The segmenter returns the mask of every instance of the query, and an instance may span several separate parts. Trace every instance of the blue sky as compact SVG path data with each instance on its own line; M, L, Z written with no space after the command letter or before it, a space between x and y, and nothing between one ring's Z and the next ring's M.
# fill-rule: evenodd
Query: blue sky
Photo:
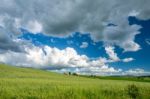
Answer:
M141 1L143 0L128 0L124 1L116 0L109 1L105 0L93 0L95 1L87 0L60 0L38 0L22 1L14 0L9 2L9 4L4 0L1 1L0 10L0 63L8 64L21 67L27 67L47 69L52 70L56 72L75 72L83 74L108 75L150 75L150 36L149 32L150 24L150 17L149 10L150 0Z
M103 43L101 42L95 42L90 38L90 34L82 34L78 32L73 33L69 36L64 38L49 36L43 35L42 33L34 34L31 33L26 30L22 30L23 34L19 38L31 41L33 41L31 42L37 46L47 45L52 47L56 47L60 49L65 49L67 47L71 47L75 49L79 54L85 54L89 57L94 58L98 58L100 56L105 56L105 52L103 47ZM85 48L80 48L80 45L82 45L82 42L87 42L88 44L89 45Z

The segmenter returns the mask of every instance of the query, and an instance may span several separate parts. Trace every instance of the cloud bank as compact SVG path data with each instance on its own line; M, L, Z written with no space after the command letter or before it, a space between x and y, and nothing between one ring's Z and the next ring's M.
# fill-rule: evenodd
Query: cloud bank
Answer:
M148 0L128 0L124 1L120 0L113 0L109 1L105 0L93 0L95 1L87 0L51 0L27 0L23 1L17 0L1 0L0 11L0 27L3 29L9 31L6 33L11 33L11 35L18 35L19 33L19 28L24 28L34 33L41 32L48 34L48 35L61 36L61 37L66 36L71 33L74 32L78 31L82 33L90 33L93 40L98 41L103 41L107 43L107 44L111 44L119 46L125 50L126 51L136 51L140 49L140 45L139 45L134 41L135 37L135 35L139 34L138 30L141 28L139 25L129 25L128 18L130 16L136 16L137 18L145 20L150 18L150 14L149 13L150 9L149 7L150 1ZM110 26L109 24L114 24ZM3 43L1 39L1 43Z
M2 63L6 63L19 66L31 67L38 68L50 68L55 70L60 69L77 68L81 68L79 69L89 72L87 71L108 72L116 72L121 71L113 68L114 67L109 67L107 64L107 59L105 58L100 57L100 58L93 60L92 60L88 57L85 55L80 55L72 48L68 47L65 49L61 50L57 48L53 48L48 46L39 47L31 45L26 45L24 46L26 53L21 53L10 51L8 51L2 54L0 54L0 60Z

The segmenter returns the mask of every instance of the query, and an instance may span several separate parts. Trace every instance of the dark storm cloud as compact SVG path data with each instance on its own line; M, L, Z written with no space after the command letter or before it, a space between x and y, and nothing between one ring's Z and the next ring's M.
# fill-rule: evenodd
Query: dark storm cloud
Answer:
M140 26L136 25L133 26L129 25L128 20L128 16L135 16L139 18L140 19L149 19L150 17L149 10L150 12L150 6L149 8L150 1L148 0L108 0L72 0L1 0L0 9L0 26L2 26L6 29L10 31L7 32L15 33L12 35L16 35L19 33L18 30L19 27L25 28L32 32L36 33L37 32L41 32L45 33L49 35L61 36L62 37L67 35L73 32L79 31L83 33L88 32L90 32L92 38L96 41L103 41L109 44L110 42L115 45L119 46L125 50L126 51L136 51L140 49L140 45L139 45L134 41L135 37L139 32ZM115 24L116 26L107 27L109 23Z
M12 39L3 28L0 28L0 50L5 52L5 51L9 50L17 52L21 52L21 48L20 48L19 44L18 44L12 40Z

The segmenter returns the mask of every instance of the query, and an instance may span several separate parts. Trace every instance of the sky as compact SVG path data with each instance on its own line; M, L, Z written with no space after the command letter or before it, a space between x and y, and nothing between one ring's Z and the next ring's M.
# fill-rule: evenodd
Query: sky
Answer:
M150 25L150 10L149 6L150 2L149 0L113 0L109 1L105 0L40 0L29 0L23 1L17 0L1 0L0 9L0 63L9 64L14 66L23 67L29 67L42 69L50 71L58 72L62 73L67 72L73 72L81 74L96 75L150 75L150 35L149 31Z

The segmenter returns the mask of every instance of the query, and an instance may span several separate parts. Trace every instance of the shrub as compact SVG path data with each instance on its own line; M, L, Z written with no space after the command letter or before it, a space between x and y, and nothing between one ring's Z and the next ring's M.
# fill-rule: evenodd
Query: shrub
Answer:
M133 84L132 85L128 85L127 88L127 94L133 99L137 99L137 98L139 95L139 90L137 86Z

